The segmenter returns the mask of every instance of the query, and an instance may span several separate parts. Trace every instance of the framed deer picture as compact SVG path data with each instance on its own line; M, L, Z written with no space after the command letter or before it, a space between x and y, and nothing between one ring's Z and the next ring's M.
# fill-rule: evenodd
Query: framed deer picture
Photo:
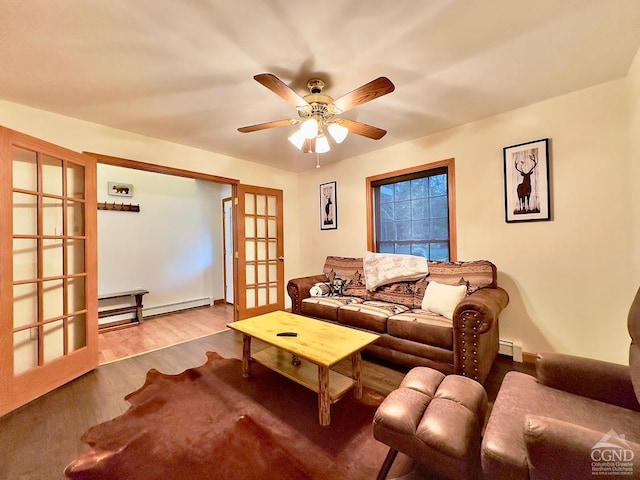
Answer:
M505 188L505 216L506 222L539 221L550 220L550 204L548 139L541 139L503 148Z

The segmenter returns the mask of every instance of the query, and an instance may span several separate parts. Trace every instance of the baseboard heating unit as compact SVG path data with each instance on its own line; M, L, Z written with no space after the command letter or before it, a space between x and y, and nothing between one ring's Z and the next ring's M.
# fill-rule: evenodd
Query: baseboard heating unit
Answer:
M514 361L522 363L523 362L522 347L516 344L509 340L499 339L499 354L511 357Z
M187 309L205 306L211 306L213 302L212 297L203 297L201 298L188 300L147 307L143 307L144 317L160 315Z

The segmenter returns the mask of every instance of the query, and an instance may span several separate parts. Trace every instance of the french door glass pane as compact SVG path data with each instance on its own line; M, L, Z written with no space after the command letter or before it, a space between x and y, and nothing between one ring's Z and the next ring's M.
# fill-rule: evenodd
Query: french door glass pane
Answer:
M247 286L251 285L252 286L256 284L256 279L255 266L256 265L252 264L250 265L246 265L246 282Z
M13 157L13 162L12 166L13 170L13 188L32 191L37 191L37 156L36 152L17 147L13 147L12 151Z
M38 366L38 345L37 328L32 328L34 329L23 330L13 333L14 358L14 375L18 375Z
M85 203L73 201L67 201L67 207L66 230L65 234L69 236L84 236L85 211Z
M68 351L71 352L87 346L87 336L86 327L87 323L85 314L80 314L69 318L68 323Z
M269 294L270 302L268 303L276 303L277 301L277 286L273 285L269 288Z
M245 245L245 253L246 261L249 262L253 262L256 260L255 241L253 240L246 240Z
M268 291L266 287L262 286L258 286L258 293L257 306L263 306L268 304L269 302L268 295Z
M54 322L43 324L43 344L44 362L48 362L57 359L64 355L64 323L62 319Z
M62 160L45 155L41 155L42 161L42 193L46 194L62 196L63 194L63 179Z
M250 215L255 215L255 195L253 194L248 193L246 194L245 195L245 214Z
M83 273L85 270L85 241L82 239L67 239L66 244L67 274L72 274Z
M16 328L31 324L35 324L38 320L38 291L36 282L24 284L14 285L13 290L13 327Z
M51 277L63 275L63 241L55 239L42 239L43 248L42 251L43 277Z
M18 281L31 279L35 279L37 276L37 239L29 239L17 238L13 240L13 270L14 280Z
M245 219L245 238L249 239L250 238L255 238L256 233L255 226L255 217L251 216L246 216Z
M277 278L277 262L270 262L269 265L269 278L272 282L276 280Z
M83 199L85 198L84 171L84 167L71 162L67 162L67 190L66 195L69 197Z
M38 201L36 195L19 193L13 192L13 231L14 235L37 235L37 205Z
M61 316L64 314L63 304L64 306L63 284L63 280L51 280L42 282L43 289L42 294L42 299L43 307L42 318L45 320Z
M264 195L256 195L256 214L259 215L266 215L266 196Z
M75 277L67 280L67 313L70 314L86 309L85 280L85 277Z
M258 283L266 283L267 281L267 269L265 264L258 264L257 267L258 279L257 277Z
M267 236L266 222L266 218L258 218L256 219L257 225L257 237L259 237L263 238Z
M258 240L257 243L257 254L256 259L259 260L266 260L267 258L267 254L266 241L262 240Z
M274 195L269 195L267 198L268 206L267 211L267 215L272 216L276 216L277 212L277 199Z
M62 236L63 214L63 201L59 199L44 197L42 201L42 234L50 236Z
M247 283L246 294L246 308L252 308L256 307L256 291L255 287L250 287Z

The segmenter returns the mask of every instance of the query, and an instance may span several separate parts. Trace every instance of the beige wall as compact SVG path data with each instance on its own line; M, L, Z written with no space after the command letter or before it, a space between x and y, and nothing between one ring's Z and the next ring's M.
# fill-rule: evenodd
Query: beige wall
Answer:
M241 183L280 189L284 190L285 253L292 258L299 258L297 212L297 174L230 157L143 136L12 103L0 101L0 125L25 133L75 151L89 151L146 162L201 172L224 177L239 179ZM299 274L297 262L287 262L285 266L285 277L290 278Z
M631 181L627 78L559 97L447 131L304 173L300 177L300 196L301 268L307 274L319 272L326 255L362 256L366 246L365 176L455 157L458 252L459 260L488 259L498 265L500 285L507 289L512 301L501 317L501 337L521 344L525 352L552 350L626 363L628 348L626 315L637 286L637 276L631 262L634 250ZM502 147L545 137L550 138L552 201L553 221L505 224ZM318 224L318 184L337 180L338 230L320 232Z

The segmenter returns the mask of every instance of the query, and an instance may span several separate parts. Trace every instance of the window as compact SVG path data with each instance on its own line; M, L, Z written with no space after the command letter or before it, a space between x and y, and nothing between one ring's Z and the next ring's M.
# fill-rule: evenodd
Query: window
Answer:
M410 254L441 261L456 260L455 212L454 205L454 160L450 159L444 161L367 178L368 224L368 250L384 253Z

